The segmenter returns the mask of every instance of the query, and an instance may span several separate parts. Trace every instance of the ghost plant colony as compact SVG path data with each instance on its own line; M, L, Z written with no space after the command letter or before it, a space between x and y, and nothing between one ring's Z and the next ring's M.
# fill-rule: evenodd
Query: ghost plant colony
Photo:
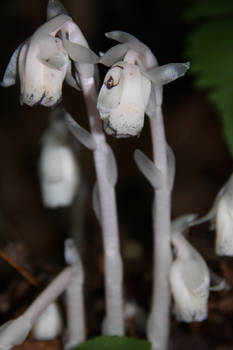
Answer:
M187 215L177 219L171 224L170 214L171 200L175 169L175 162L173 152L166 142L162 110L162 86L184 75L189 67L189 63L173 63L159 66L156 58L149 48L132 35L121 31L110 32L105 35L119 43L100 57L90 50L87 41L79 28L68 14L59 0L49 0L47 12L47 22L37 29L35 33L17 48L11 58L3 78L1 86L8 87L20 81L20 103L32 106L39 104L48 107L54 107L48 129L42 139L42 150L40 160L40 175L43 201L46 206L53 208L71 204L79 184L79 169L68 143L70 131L84 146L93 151L97 181L97 185L94 192L94 208L101 225L103 237L105 269L106 313L102 329L103 334L121 336L125 334L124 310L122 287L122 263L119 246L118 225L116 206L115 187L117 179L117 169L114 155L106 140L104 131L118 138L136 136L142 132L145 114L149 117L150 121L154 161L149 160L147 156L139 150L135 151L134 157L138 167L153 187L155 195L153 209L154 247L154 265L152 299L152 306L147 325L147 336L152 345L152 350L164 350L168 349L171 297L173 298L174 312L177 319L188 322L204 320L207 316L207 304L210 287L210 272L204 260L182 233L191 225L197 224L209 219L213 219L217 230L216 248L217 254L233 256L233 249L231 235L231 208L233 186L231 178L218 196L210 213L198 221L194 215ZM24 341L35 322L48 305L64 292L66 297L67 324L64 339L64 348L69 349L85 341L85 316L83 298L83 272L81 260L72 239L65 241L65 258L68 266L60 273L19 318L9 321L0 328L0 349L8 349ZM57 106L61 99L62 87L64 80L72 87L81 91L85 99L90 128L90 133L84 129L61 107ZM109 68L98 96L95 81L98 62Z

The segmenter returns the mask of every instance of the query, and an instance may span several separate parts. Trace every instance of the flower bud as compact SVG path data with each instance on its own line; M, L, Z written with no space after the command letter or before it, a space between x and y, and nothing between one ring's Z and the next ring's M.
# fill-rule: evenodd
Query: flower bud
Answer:
M172 242L176 250L177 255L175 260L172 264L170 272L170 282L171 290L174 301L174 312L178 320L187 322L202 321L207 318L208 308L208 302L210 279L209 270L204 260L200 255L181 234L175 233L172 236Z
M60 120L54 120L45 134L42 140L42 148L39 163L39 170L43 202L46 207L53 208L70 205L72 202L76 193L80 180L80 172L78 164L72 150L68 144L66 139L67 137L67 131L65 123Z

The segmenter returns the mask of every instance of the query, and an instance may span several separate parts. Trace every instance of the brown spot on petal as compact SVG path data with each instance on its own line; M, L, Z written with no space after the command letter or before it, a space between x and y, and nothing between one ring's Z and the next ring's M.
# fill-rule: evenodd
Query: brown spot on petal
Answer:
M108 89L110 89L118 85L119 83L119 81L115 84L114 80L112 76L111 75L105 84Z

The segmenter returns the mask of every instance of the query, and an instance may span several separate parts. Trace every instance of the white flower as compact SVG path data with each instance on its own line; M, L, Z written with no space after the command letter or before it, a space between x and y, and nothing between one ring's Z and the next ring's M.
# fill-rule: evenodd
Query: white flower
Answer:
M15 84L18 74L20 80L21 102L31 106L37 103L39 103L45 106L51 106L55 104L60 100L61 96L62 83L66 75L68 64L68 55L62 43L61 39L55 37L57 33L66 22L72 19L66 15L61 15L54 18L39 27L33 35L21 45L17 49L12 56L7 68L3 79L2 86L10 86Z
M67 15L65 10L59 1L49 1L47 13L48 17L48 21L38 28L33 35L16 49L11 58L4 75L1 85L7 87L15 84L19 76L20 83L21 97L20 99L22 103L32 106L38 103L48 107L55 105L60 101L62 92L62 85L64 80L73 87L77 88L77 83L78 77L76 73L73 78L71 63L71 59L78 62L87 62L87 71L92 73L93 68L90 68L90 63L97 63L98 57L89 49L84 37L77 25L73 22L72 18Z
M217 195L215 199L212 207L210 211L203 217L194 221L193 225L197 225L209 220L211 221L211 228L216 230L215 248L216 254L222 256L233 256L233 176L232 174L227 182L222 188Z
M171 267L170 272L170 282L171 290L174 301L174 312L178 320L187 322L198 321L202 321L207 318L208 310L207 306L209 293L210 281L210 276L208 268L204 260L199 254L180 233L172 233L172 242L176 251L176 258Z
M150 93L151 85L150 81L142 75L139 66L120 61L114 65L108 72L104 80L104 83L99 94L97 107L99 110L101 117L104 122L105 129L108 134L116 134L117 137L130 136L135 136L139 134L144 124L144 117L146 105L147 105Z
M217 205L216 218L215 216L216 235L215 246L216 254L218 255L233 256L233 196L232 198L233 193L229 194L230 193L225 193L219 200Z
M44 310L36 321L33 327L33 338L37 340L51 340L55 338L59 335L60 335L63 328L63 320L61 314L61 312L56 302L53 302Z
M165 84L170 82L185 74L189 66L187 63L181 63L169 64L159 67L156 59L149 48L132 35L121 31L115 31L105 34L110 38L119 41L121 44L116 45L108 51L101 57L100 62L111 67L106 76L102 87L99 94L97 106L104 124L104 128L107 133L119 137L138 136L143 128L145 112L149 114L151 106L150 100L154 100L157 104L161 103L159 94L155 92L154 86L160 88Z
M42 194L43 201L46 207L53 208L71 205L74 199L80 180L80 170L76 159L71 148L70 147L67 142L67 129L63 120L58 120L54 119L49 128L43 137L41 153L39 163L39 170Z

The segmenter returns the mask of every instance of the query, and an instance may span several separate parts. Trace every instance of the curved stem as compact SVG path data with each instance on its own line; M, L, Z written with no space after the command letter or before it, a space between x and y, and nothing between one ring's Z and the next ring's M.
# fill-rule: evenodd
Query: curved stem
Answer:
M97 100L95 82L93 77L85 78L80 74L80 79L83 93L85 100L89 119L90 129L96 144L96 148L94 151L94 159L97 179L100 202L101 214L101 222L104 248L105 268L105 283L106 305L106 317L104 327L104 333L110 335L124 335L123 305L122 288L122 262L120 253L118 227L116 203L115 190L114 186L110 183L107 175L108 169L107 165L108 157L108 148L105 140L105 136L102 129L102 125L96 105Z
M70 267L66 267L46 288L36 299L28 308L23 315L30 320L31 324L33 325L36 320L49 304L55 300L67 287L71 281L72 279L72 268Z
M165 181L163 187L155 190L155 194L153 210L154 249L154 259L153 263L154 267L153 278L152 303L152 308L148 324L148 336L152 344L152 350L166 350L168 346L169 331L170 325L170 302L169 273L171 262L170 231L170 192L167 187L168 168L167 161L167 149L161 105L155 107L154 114L150 116L150 121L152 138L154 162L162 173Z

